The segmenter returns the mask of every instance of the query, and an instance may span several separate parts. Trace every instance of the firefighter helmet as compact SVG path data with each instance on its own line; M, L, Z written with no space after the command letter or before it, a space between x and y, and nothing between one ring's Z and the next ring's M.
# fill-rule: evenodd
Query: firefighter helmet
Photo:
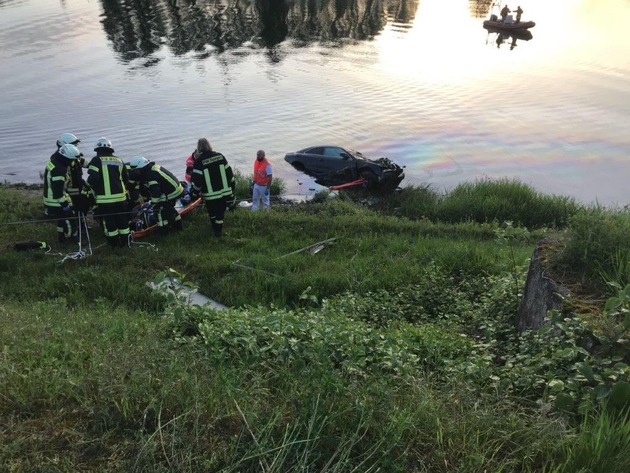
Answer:
M104 137L101 137L97 142L94 149L95 151L100 148L108 148L113 149L112 144L110 140Z
M131 159L129 164L132 170L133 169L139 169L145 167L149 162L150 161L143 156L139 155L132 158Z
M65 144L71 144L76 146L81 140L78 137L71 133L64 133L59 136L59 137L56 144L59 148Z
M66 157L67 159L74 160L78 159L82 154L81 153L77 147L71 144L65 144L60 147L59 152L62 156Z

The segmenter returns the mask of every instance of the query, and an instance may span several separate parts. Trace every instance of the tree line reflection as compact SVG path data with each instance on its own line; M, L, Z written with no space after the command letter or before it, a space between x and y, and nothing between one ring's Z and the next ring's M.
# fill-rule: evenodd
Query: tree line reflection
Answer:
M489 13L494 1L495 0L469 0L469 10L471 14L474 18L485 18L489 16Z
M298 47L315 41L366 40L378 34L389 20L403 25L412 22L415 16L419 0L100 0L103 8L101 23L113 48L125 62L140 58L147 58L165 45L176 55L182 55L194 50L203 56L251 44L257 47L273 48L289 38Z

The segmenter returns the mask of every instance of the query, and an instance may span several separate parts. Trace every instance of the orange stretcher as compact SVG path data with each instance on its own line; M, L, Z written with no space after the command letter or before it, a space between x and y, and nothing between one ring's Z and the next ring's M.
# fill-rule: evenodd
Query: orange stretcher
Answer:
M157 223L141 230L133 231L131 233L132 239L136 239L141 238L149 234L158 229ZM178 209L178 213L181 215L184 215L200 205L202 203L202 199L198 198L182 208Z

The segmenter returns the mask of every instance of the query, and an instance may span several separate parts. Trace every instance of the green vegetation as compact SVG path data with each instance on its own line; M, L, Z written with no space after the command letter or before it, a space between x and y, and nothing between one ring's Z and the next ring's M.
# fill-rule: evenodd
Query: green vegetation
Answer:
M570 218L583 208L570 197L547 195L536 191L529 186L516 180L503 179L495 180L485 179L472 183L463 183L456 186L452 191L442 195L427 186L412 186L388 201L386 205L389 210L396 209L400 215L413 219L426 218L435 222L457 223L470 221L479 223L512 221L515 225L535 229L547 227L565 227Z
M90 232L93 255L59 262L78 248L54 245L54 224L42 223L39 193L0 185L0 308L2 360L0 375L0 471L273 472L621 472L630 471L630 354L627 343L630 326L630 288L627 284L627 213L603 209L584 209L565 199L540 195L512 180L458 186L453 195L437 196L428 189L408 188L375 210L343 197L296 205L273 205L270 212L231 211L226 214L225 238L214 239L204 210L186 215L184 232L136 242L130 251L109 249L96 227ZM539 330L518 334L514 322L535 240L552 235L559 241L552 265L589 290L589 304L571 303ZM192 287L232 308L222 311L187 304L187 293L171 283ZM51 241L52 251L13 252L11 244L32 239ZM240 197L248 196L248 179L238 176ZM315 253L304 249L323 240L332 240ZM488 201L503 202L491 210Z
M606 287L607 283L613 281L624 287L630 283L630 214L629 208L614 210L597 207L588 209L573 216L568 230L569 234L564 248L558 255L555 261L555 265L559 271L573 271L582 282L593 286L597 290L601 290ZM612 294L617 290L611 287Z
M253 180L253 175L245 175L237 170L234 172L235 184L235 196L237 200L251 199L252 192L251 187ZM273 178L270 192L271 196L278 196L284 194L286 191L286 186L282 178Z

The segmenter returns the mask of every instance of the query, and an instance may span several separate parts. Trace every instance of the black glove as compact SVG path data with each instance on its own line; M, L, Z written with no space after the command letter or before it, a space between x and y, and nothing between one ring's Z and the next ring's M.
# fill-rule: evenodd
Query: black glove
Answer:
M61 208L62 212L67 213L72 213L73 210L71 205L70 204L66 202L67 203L62 204Z

